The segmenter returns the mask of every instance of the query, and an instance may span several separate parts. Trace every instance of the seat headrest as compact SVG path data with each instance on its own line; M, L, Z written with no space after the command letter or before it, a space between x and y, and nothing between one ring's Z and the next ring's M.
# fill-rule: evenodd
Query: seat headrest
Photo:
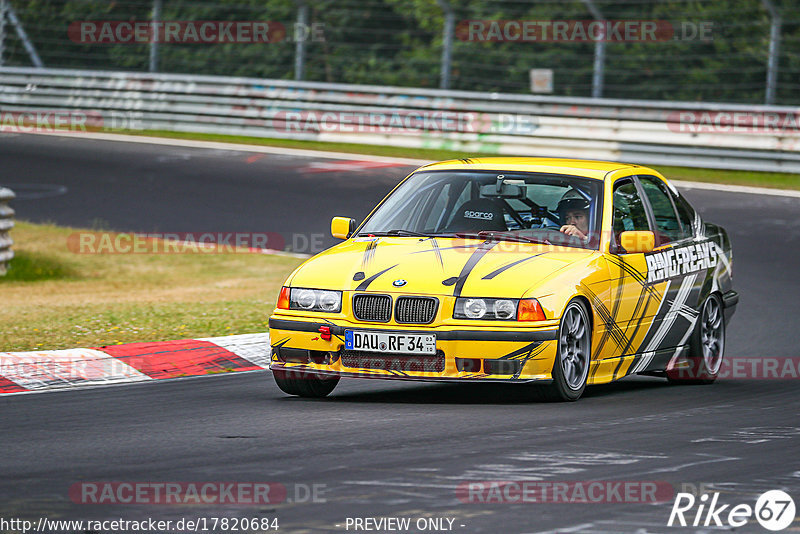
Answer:
M462 204L455 212L455 216L447 229L452 232L467 231L507 231L507 226L505 222L503 208L496 202L490 199L480 198L468 201Z

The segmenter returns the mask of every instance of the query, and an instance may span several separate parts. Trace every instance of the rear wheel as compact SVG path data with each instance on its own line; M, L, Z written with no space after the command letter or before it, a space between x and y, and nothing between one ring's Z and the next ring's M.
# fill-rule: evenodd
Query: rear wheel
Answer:
M591 325L588 313L584 305L577 300L573 300L568 305L563 314L559 328L557 353L552 372L552 383L544 387L543 391L547 400L560 401L576 401L585 390L591 358Z
M311 398L319 398L324 397L331 393L339 381L339 377L335 376L331 377L314 373L286 370L274 369L273 374L276 383L281 390L290 395Z
M667 377L670 382L678 384L710 384L716 380L723 360L725 341L725 325L722 301L717 294L712 294L706 300L701 309L697 324L690 340L690 352L687 359L689 366L667 371Z

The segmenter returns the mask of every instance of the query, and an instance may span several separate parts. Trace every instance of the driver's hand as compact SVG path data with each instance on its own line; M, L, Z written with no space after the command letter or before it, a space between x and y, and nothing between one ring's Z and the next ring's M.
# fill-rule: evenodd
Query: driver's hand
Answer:
M576 226L572 225L565 225L560 228L560 232L564 233L571 236L582 239L582 240L586 240L587 236L580 231Z

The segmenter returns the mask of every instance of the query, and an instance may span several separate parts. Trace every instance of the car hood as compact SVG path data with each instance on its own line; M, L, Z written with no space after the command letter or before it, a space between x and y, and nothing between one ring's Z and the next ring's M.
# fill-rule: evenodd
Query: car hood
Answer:
M299 287L393 293L399 292L426 295L453 295L519 298L557 272L596 253L582 249L503 241L487 241L475 239L398 237L352 238L309 260L296 271L290 280L291 287Z

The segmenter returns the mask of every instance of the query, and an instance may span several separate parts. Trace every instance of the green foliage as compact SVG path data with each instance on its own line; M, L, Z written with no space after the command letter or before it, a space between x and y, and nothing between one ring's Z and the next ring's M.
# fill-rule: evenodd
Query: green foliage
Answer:
M594 0L606 20L664 20L678 30L708 23L712 29L711 39L675 39L653 42L610 42L606 48L604 97L763 103L771 19L760 0L656 0L649 2ZM439 84L444 16L438 0L307 0L310 23L324 26L324 39L306 42L305 80L343 83L435 87ZM239 20L279 22L286 28L288 39L266 44L160 44L158 69L164 72L210 74L286 79L294 78L295 44L292 38L299 0L163 0L162 20ZM531 68L553 68L556 95L590 96L595 45L587 42L476 42L456 38L453 45L452 89L530 93L528 74ZM86 44L70 41L67 31L71 22L88 20L149 21L153 0L11 0L46 65L54 67L147 71L150 46L146 44ZM583 1L520 0L447 0L456 13L456 24L471 20L592 20ZM795 105L800 101L800 20L795 0L773 0L781 11L782 21L777 103ZM7 64L27 66L30 62L16 35L7 27Z

